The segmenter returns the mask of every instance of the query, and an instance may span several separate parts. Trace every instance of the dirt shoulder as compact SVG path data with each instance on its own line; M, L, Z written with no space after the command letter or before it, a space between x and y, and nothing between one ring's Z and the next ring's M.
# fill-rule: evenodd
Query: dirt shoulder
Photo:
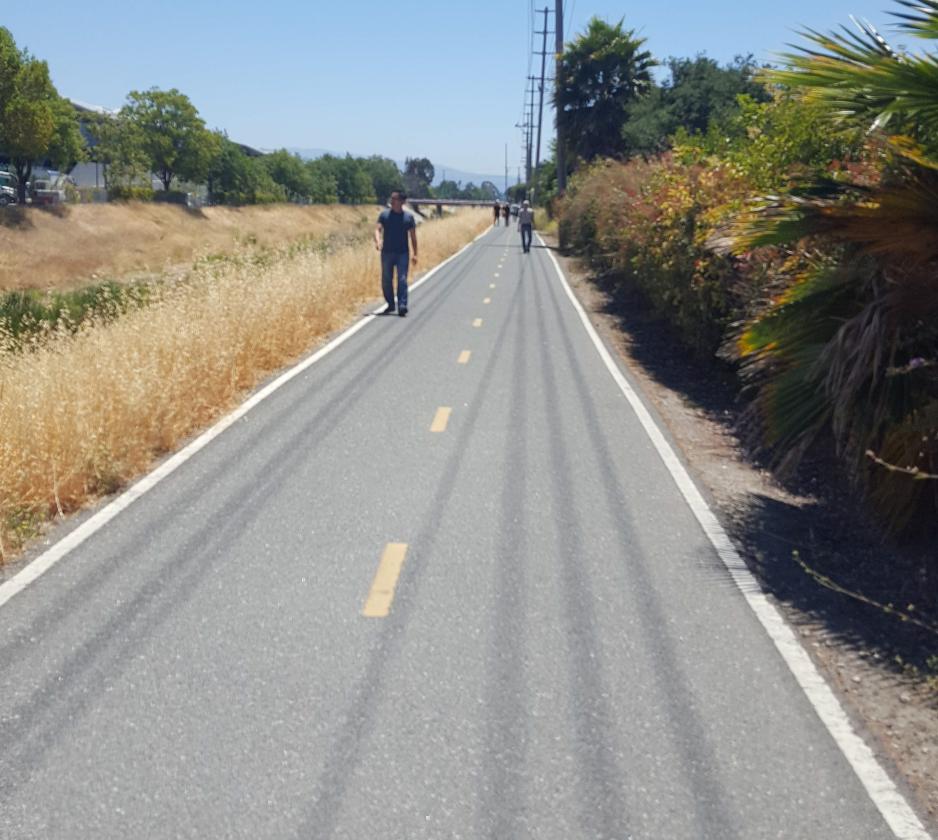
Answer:
M917 810L934 836L938 837L938 636L874 604L889 605L915 619L938 627L934 594L926 588L925 560L934 545L892 545L875 527L847 482L837 474L831 452L815 452L796 477L782 484L743 443L735 381L731 372L687 356L666 324L651 315L640 299L591 274L580 261L555 252L573 288L606 344L618 352L645 398L670 432L693 476L767 592L802 639L805 647L836 692L855 726ZM849 595L821 584L801 564L853 594ZM557 242L544 236L551 248Z
M159 274L176 265L190 265L197 258L231 254L253 248L275 248L299 241L372 230L378 207L338 205L305 206L284 204L189 209L177 205L145 202L115 202L105 204L65 205L48 209L8 207L0 215L0 292L30 288L47 289L69 288L103 279L126 280L137 274Z

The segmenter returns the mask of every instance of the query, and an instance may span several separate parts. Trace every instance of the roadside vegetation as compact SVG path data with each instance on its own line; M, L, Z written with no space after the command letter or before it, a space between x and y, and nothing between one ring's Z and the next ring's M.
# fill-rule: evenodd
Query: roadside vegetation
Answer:
M376 298L378 270L374 244L367 238L357 243L311 241L200 260L183 276L161 285L152 284L146 306L129 309L117 319L106 313L86 318L78 327L64 319L35 337L26 348L19 346L0 354L0 559L11 557L51 519L75 510L103 494L116 491L185 439L231 408L264 377L293 360L354 317L364 304ZM467 211L420 226L421 270L436 265L489 225L489 211Z
M22 214L20 208L8 208L6 212L22 218L23 223L0 227L0 249L6 256L0 268L0 330L8 340L26 341L60 324L76 328L89 316L110 317L145 303L197 261L212 261L296 245L330 248L371 238L378 207L269 205L245 208L215 207L192 211L174 205L142 203L118 204L72 206L60 213Z
M434 165L424 157L406 158L403 168L385 157L324 156L310 161L284 150L264 154L207 127L194 104L180 90L133 90L117 113L92 113L58 96L46 63L18 46L11 32L0 26L0 152L8 159L17 201L0 211L0 464L0 561L11 556L48 521L123 486L161 455L230 407L262 378L286 364L352 318L377 291L377 258L371 240L377 210L397 188L413 196L433 197ZM38 191L26 189L43 169L67 172L81 160L98 163L105 191L66 190L71 203L94 199L94 206L59 206L38 212ZM488 212L467 211L421 226L421 268L440 262L488 224ZM494 184L465 185L445 180L438 188L440 198L496 199ZM58 187L47 196L59 202Z
M574 114L610 97L596 95L595 86L623 81L618 109L596 116L595 143L571 122L569 144L575 152L567 196L554 204L562 244L583 255L614 282L638 289L653 309L670 322L689 353L730 365L738 374L741 393L749 405L746 424L780 472L792 471L818 442L832 446L884 527L903 537L938 536L938 243L935 209L938 205L938 95L934 84L935 50L898 51L868 24L836 34L805 33L806 46L786 56L783 68L757 68L744 58L725 68L705 59L667 62L672 79L658 88L648 79L648 57L634 33L596 21L564 53L564 76L577 82L560 88L563 113ZM902 36L928 41L938 38L938 2L903 3L897 23ZM938 593L938 554L934 555L926 588Z

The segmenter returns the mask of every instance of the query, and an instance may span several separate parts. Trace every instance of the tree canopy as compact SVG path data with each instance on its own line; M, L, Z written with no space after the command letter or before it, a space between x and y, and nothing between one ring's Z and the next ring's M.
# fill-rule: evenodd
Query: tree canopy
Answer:
M206 129L204 122L187 96L174 88L166 91L153 88L146 91L131 91L121 113L140 128L142 148L151 169L163 183L164 189L168 191L176 178L197 182L204 180L213 158L219 151L217 137Z
M404 179L407 194L413 197L427 197L432 195L431 186L435 173L434 165L426 158L407 158L405 162Z
M669 58L665 63L671 77L660 86L653 86L645 96L629 105L622 133L626 153L647 155L661 152L669 146L671 137L680 129L689 134L705 133L712 121L723 121L738 110L738 97L744 95L757 102L766 102L770 97L765 87L753 78L757 68L751 56L739 56L725 67L702 54L692 58Z
M20 202L25 202L27 182L31 175L34 162L48 158L56 165L63 166L76 162L83 155L83 145L74 111L71 105L60 97L51 80L47 64L18 49L10 31L0 26L0 146L10 158L17 175L17 185Z
M612 25L595 16L590 21L586 31L572 41L562 55L555 101L559 116L559 131L565 148L571 156L589 160L598 156L620 156L626 151L622 130L627 118L627 107L645 95L652 87L651 69L656 63L649 52L643 48L646 39L636 37L634 30L623 30L624 19Z
M373 193L378 204L386 204L393 190L402 188L403 180L400 170L395 162L385 157L375 155L361 160L361 164L371 179L373 188Z

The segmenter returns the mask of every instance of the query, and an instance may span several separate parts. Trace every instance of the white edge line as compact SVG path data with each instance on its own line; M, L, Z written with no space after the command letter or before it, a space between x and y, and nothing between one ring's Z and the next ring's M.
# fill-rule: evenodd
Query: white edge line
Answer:
M788 667L894 834L900 840L932 840L922 823L866 743L854 730L846 713L831 689L778 611L767 599L760 585L747 566L646 407L614 361L570 287L553 253L546 249L564 289L602 360L632 408L703 530L747 602L775 645Z
M168 476L261 402L288 382L344 343L373 320L375 315L383 311L383 307L367 315L310 356L289 369L249 398L236 409L224 417L125 491L111 502L40 555L14 576L0 585L0 608L36 580L115 517ZM427 281L437 272L459 256L487 233L488 228L458 251L429 271L409 288L414 290Z

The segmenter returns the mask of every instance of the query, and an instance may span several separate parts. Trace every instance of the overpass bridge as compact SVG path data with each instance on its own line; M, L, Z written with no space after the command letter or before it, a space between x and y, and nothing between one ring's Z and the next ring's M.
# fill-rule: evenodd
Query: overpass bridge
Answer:
M463 206L490 207L497 202L500 206L504 201L500 199L454 199L432 198L411 198L407 197L406 203L412 206L420 213L420 206L434 206L438 215L442 215L442 207L448 206L465 207Z

